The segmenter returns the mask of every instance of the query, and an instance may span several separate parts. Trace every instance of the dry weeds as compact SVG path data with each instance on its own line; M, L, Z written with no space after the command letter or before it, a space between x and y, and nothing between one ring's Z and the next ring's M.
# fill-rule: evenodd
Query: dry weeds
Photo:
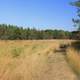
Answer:
M24 41L20 41L16 40L18 41L0 41L0 80L77 80L77 78L73 71L72 70L69 66L65 59L64 55L62 55L62 54L58 52L59 53L54 53L54 50L58 48L60 44L65 43L69 43L72 41L66 40L42 40L44 41L40 40L36 41L37 40L29 41L31 40L26 41L22 40ZM19 53L19 52L21 53L17 56L19 57L13 57L13 53L15 55L14 53ZM14 50L15 48L19 50Z
M69 62L71 66L78 75L80 76L80 52L77 51L73 48L69 48L67 52L67 56L68 62Z

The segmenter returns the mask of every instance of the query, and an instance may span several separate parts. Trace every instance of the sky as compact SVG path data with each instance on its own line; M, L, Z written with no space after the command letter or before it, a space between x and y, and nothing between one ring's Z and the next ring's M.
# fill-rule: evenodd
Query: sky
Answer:
M69 5L70 1L71 2L76 0L0 0L0 24L6 23L4 24L10 24L24 27L25 28L29 27L31 28L35 27L33 28L40 29L60 29L67 30L71 31L75 29L73 26L72 19L76 14L76 8L72 6Z

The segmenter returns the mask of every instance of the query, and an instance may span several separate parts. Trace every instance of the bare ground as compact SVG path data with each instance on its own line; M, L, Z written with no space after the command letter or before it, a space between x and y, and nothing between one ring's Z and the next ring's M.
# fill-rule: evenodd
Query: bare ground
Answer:
M76 76L73 72L69 65L68 64L65 59L65 56L60 53L52 54L54 53L50 53L47 55L45 55L37 56L35 61L32 57L32 80L78 80ZM34 54L33 56L35 56Z

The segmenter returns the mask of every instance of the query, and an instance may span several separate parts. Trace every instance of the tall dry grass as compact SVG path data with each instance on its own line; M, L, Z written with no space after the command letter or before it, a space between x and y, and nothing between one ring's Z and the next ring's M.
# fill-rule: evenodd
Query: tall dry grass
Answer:
M46 74L46 73L44 74L45 69L48 69L49 66L49 62L47 65L48 58L50 59L51 57L51 61L52 60L57 56L53 57L52 58L53 52L55 55L54 50L60 47L58 46L63 43L65 44L66 43L71 43L71 41L67 40L37 40L39 41L33 40L25 40L19 41L21 40L10 41L4 40L6 41L0 41L0 80L50 80L50 79L42 79L41 74L42 76ZM74 60L70 54L69 55L68 57L72 60L73 63L74 62L76 63L77 61L76 62L74 61L73 61ZM64 65L64 70L62 71L67 71L65 66ZM52 63L50 63L50 65L51 67ZM71 76L73 74L70 74L70 78ZM53 69L53 66L52 68L50 67L51 69ZM76 60L76 58L74 55L75 59ZM55 64L58 65L56 64L60 65L57 63ZM53 73L55 73L54 70ZM68 75L68 74L69 73L65 74ZM39 79L38 77L39 77L41 78ZM37 77L36 79L34 78ZM49 55L50 57L48 57ZM55 65L53 65L54 67ZM55 67L56 68L58 66ZM35 75L39 75L37 76ZM53 77L52 75L51 79L52 77ZM70 80L72 80L71 78Z
M67 59L69 63L75 72L80 76L80 53L79 55L80 52L77 51L73 48L68 48L67 51L67 56L66 54L67 58Z

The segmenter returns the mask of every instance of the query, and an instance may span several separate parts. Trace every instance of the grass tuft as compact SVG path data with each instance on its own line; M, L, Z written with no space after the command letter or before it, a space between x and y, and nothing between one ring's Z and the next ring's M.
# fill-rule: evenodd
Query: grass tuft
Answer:
M12 56L15 57L19 57L22 52L22 48L16 48L16 47L12 49Z

